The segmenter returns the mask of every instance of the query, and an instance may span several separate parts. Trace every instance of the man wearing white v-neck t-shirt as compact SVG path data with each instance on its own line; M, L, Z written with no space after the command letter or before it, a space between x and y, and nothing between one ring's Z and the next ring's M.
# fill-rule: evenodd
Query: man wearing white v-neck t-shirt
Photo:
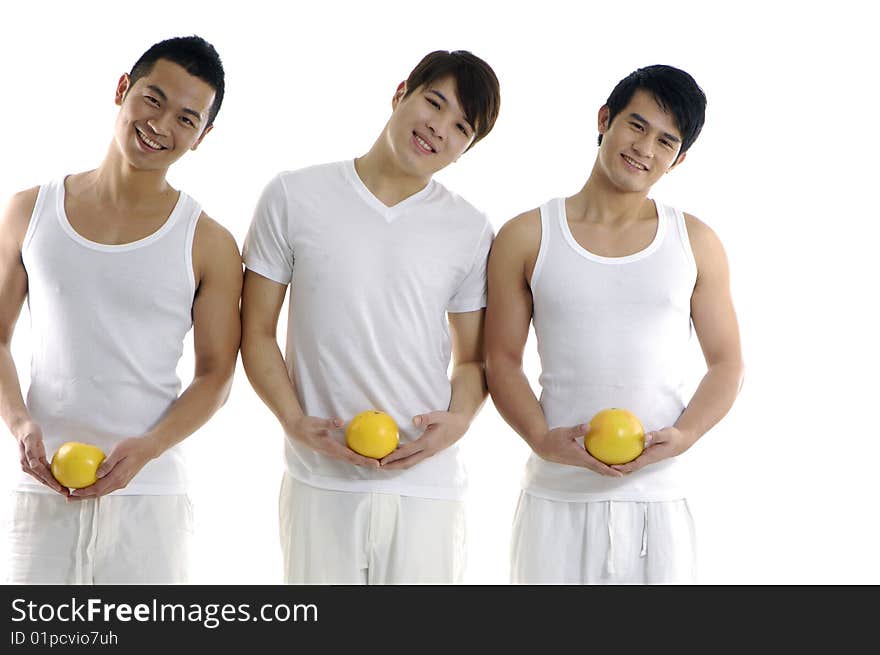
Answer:
M243 295L243 360L250 382L284 428L286 469L280 496L280 527L286 582L327 584L450 583L463 579L465 474L457 444L487 396L482 361L483 310L486 300L486 261L494 232L484 214L431 178L492 130L499 109L499 84L490 66L470 53L438 51L426 55L392 97L392 115L371 150L361 158L279 174L265 187L243 249L247 272ZM380 461L360 455L346 447L342 427L358 414L372 408L388 413L400 428L400 447ZM286 357L282 357L274 334L287 286L291 285Z

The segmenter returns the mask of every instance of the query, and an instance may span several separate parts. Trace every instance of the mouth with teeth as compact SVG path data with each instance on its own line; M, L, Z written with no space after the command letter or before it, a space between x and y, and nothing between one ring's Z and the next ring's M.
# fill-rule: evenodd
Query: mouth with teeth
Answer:
M151 139L139 128L135 126L135 130L139 141L146 149L153 151L159 151L167 149L166 147Z
M628 156L624 154L621 154L622 157L627 164L631 167L641 171L647 171L648 169L646 166Z
M413 130L413 139L418 148L426 153L434 154L436 151L430 144L417 133Z

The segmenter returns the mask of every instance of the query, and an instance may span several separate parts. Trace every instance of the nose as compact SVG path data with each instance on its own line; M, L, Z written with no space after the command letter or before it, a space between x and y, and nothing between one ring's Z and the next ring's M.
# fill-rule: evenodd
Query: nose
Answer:
M647 134L642 134L634 140L632 146L634 151L641 156L648 158L653 157L654 143L653 137Z
M167 136L170 130L167 124L168 118L167 112L162 114L148 119L147 124L158 136Z
M441 119L434 117L430 117L426 123L426 128L430 131L432 136L442 141L444 137L445 131Z

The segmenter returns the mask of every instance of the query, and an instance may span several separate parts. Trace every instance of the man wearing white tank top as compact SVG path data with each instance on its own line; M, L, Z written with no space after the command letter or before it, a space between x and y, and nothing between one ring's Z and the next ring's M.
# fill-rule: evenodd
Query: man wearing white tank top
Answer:
M7 204L0 227L0 413L19 445L23 475L16 488L9 540L9 582L35 584L181 583L187 580L187 544L193 521L186 491L185 462L178 444L202 425L225 401L232 379L240 337L239 305L242 271L238 248L231 234L206 215L192 198L170 186L165 177L170 166L189 150L195 150L212 126L224 95L223 66L214 48L198 36L170 39L153 45L117 83L115 102L120 107L108 152L98 169L67 176L17 194ZM97 445L106 455L94 484L74 491L62 486L53 476L48 463L58 446L70 440ZM10 350L13 329L25 298L30 310L32 342L31 384L24 402ZM195 367L193 381L181 395L176 369L188 329L194 329Z
M487 376L492 398L501 415L532 449L514 519L511 555L511 582L534 584L640 584L691 583L696 580L694 528L677 464L679 457L729 411L739 390L743 371L737 322L729 288L728 263L716 233L697 218L647 198L653 183L682 163L704 122L706 97L690 75L671 66L642 67L619 82L598 114L599 150L591 173L581 191L515 217L500 229L490 258L487 318ZM606 465L584 449L583 438L595 413L608 408L626 408L640 418L646 432L644 451L629 463ZM692 326L698 337L708 370L688 403L682 395L687 349ZM531 389L522 368L522 355L532 320L542 365L540 402Z
M464 469L457 443L486 398L482 351L487 257L494 231L484 214L431 178L490 132L499 110L499 85L487 63L467 51L435 51L425 56L393 93L391 116L371 149L360 158L280 173L265 187L243 248L246 270L242 304L242 358L249 380L283 427L286 469L280 493L280 527L286 583L361 584L450 583L461 581L464 565ZM378 461L347 448L342 427L358 414L374 408L389 414L400 428L400 447ZM286 363L276 340L276 327L288 284L291 288L287 329Z

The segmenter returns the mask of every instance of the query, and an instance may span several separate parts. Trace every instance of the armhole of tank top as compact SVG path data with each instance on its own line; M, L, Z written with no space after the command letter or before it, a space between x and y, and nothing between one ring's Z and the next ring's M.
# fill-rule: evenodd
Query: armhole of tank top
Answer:
M33 238L47 197L50 193L51 185L40 185L37 196L22 243L21 250L23 256Z
M676 227L676 231L688 266L690 267L696 279L697 268L688 233L684 213L677 208L667 207L665 209L674 220Z
M185 255L187 275L191 296L195 297L196 287L193 252L195 231L202 212L201 206L192 200L193 208L191 211L186 231L185 250Z
M548 246L552 207L553 201L549 201L541 206L539 209L541 232L539 240L539 249L536 260L529 283L530 288L534 289L534 287L539 278L549 245Z

